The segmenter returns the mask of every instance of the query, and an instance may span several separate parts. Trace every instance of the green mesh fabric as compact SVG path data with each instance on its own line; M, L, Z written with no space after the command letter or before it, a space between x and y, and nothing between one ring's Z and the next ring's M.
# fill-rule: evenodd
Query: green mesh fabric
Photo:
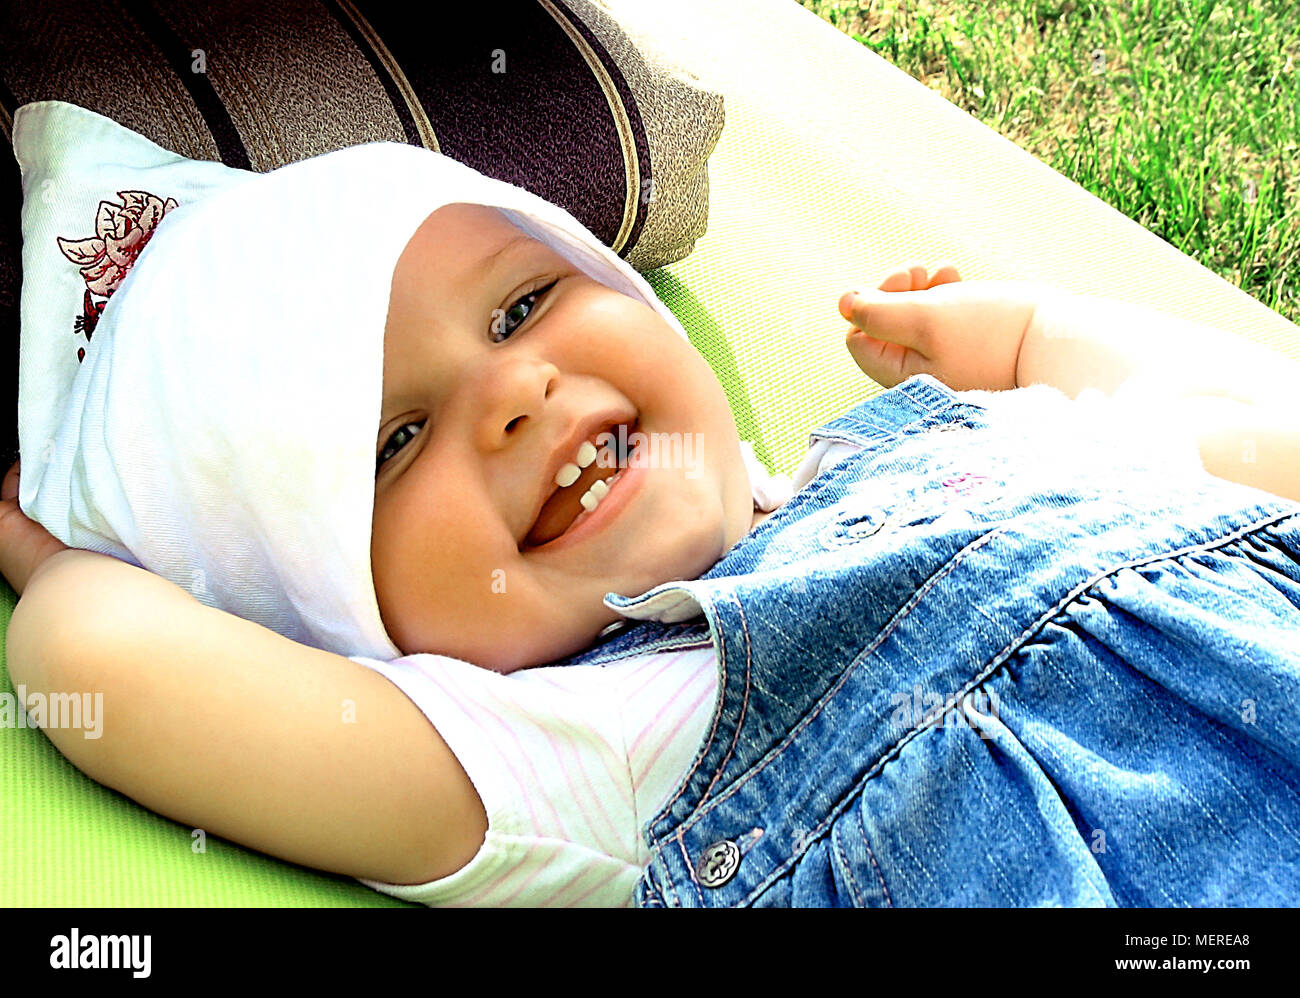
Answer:
M1025 279L1133 301L1219 326L1300 360L1300 330L789 0L604 0L649 55L660 50L725 95L726 125L710 162L710 226L690 258L646 276L716 371L741 431L770 471L790 472L807 446L809 429L882 389L862 376L848 357L836 304L843 291L873 285L893 264L953 260L967 279ZM190 828L157 816L78 773L37 730L0 730L0 904L40 906L346 906L400 904L348 880L298 868L209 836L204 854L193 853ZM6 627L15 599L0 583L0 627ZM5 670L0 691L11 690Z

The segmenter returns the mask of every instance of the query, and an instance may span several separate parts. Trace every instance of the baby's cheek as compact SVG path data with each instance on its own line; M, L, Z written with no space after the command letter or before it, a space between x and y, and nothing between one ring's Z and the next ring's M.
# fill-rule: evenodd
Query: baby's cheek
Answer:
M695 480L683 478L668 488L661 489L646 506L635 559L629 559L624 577L633 579L640 588L624 595L635 595L663 582L696 578L719 560L730 544L737 510L731 508L728 495L710 474ZM752 498L740 512L752 513Z

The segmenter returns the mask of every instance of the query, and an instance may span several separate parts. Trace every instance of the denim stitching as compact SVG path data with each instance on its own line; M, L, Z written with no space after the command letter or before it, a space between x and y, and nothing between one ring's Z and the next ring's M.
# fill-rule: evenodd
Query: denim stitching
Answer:
M1104 570L1067 593L1055 606L1050 608L991 660L986 669L960 691L959 699L999 668L1009 658L1020 651L1023 645L1048 622L1089 590L1121 571L1208 552L1243 539L1247 535L1270 527L1277 521L1300 515L1294 512L1287 512L1269 517L1235 529L1229 533L1213 539L1176 550L1148 556ZM933 726L935 722L931 722L911 731L895 745L900 749L904 743L924 728ZM882 755L882 762L888 760Z
M1100 573L1093 579L1085 583L1066 596L1057 606L1040 617L1037 623L1026 628L1019 637L1008 643L1001 653L993 659L985 669L968 683L962 693L966 693L983 682L998 669L1002 667L1006 660L1019 649L1032 633L1039 629L1073 600L1078 598L1079 593L1087 590L1103 579L1124 569L1152 563L1202 551L1209 551L1229 543L1245 534L1258 531L1276 523L1297 515L1293 510L1279 514L1275 514L1269 519L1243 527L1219 539L1192 545L1178 551L1164 553L1136 560L1124 565L1117 566ZM933 721L910 731L903 736L888 750L881 756L855 788L855 792L859 792L861 787L870 779L874 777L886 763L896 756L917 734L934 726L937 722ZM802 493L791 508L797 508L809 501L829 485L830 476L823 476L823 481L810 484ZM703 815L715 808L731 794L730 790L719 799L701 807L698 812L685 822L678 831L678 839L681 843L681 832L700 820ZM874 853L867 843L866 848L887 902L892 908L893 903ZM739 611L743 631L745 635L747 656L753 653L749 646L747 626L742 606ZM764 886L773 880L791 864L787 861L775 874L766 880ZM834 820L843 809L843 801L826 821ZM896 626L900 617L896 616L884 633L889 634ZM746 702L742 710L742 724L747 706L749 683L747 677L746 688ZM1001 531L994 531L980 539L981 542L989 540ZM758 772L772 760L770 758L761 763L754 773ZM709 789L710 793L721 774L720 769ZM859 824L863 827L864 843L866 842L865 829L859 814ZM720 657L725 658L726 651L720 644ZM716 733L717 726L716 719L709 744ZM825 698L822 704L818 705L815 714L825 707ZM859 661L850 666L850 671L861 664L861 656ZM923 594L932 583L928 583L918 595ZM735 746L735 740L728 754L729 759ZM676 794L674 801L681 797L682 789ZM904 608L907 613L913 609L915 605ZM799 732L797 728L786 741ZM805 839L806 844L812 840L812 835ZM965 556L968 552L964 552L954 562ZM777 751L781 751L785 747L784 743ZM831 693L837 691L841 683ZM751 898L761 891L761 887ZM692 769L693 774L698 767ZM877 647L878 642L871 647ZM723 674L725 680L725 670Z
M835 468L860 457L863 452L859 451L845 457L812 480L778 507L775 512L728 550L727 555L732 556L744 550L758 538L776 527L772 525L778 514L799 509L812 500L835 481L835 476L829 473ZM917 414L916 418L891 432L876 437L866 432L854 431L854 437L844 437L818 433L818 437L829 440L839 440L864 448L895 440L907 434L908 430L932 416L944 413L953 408L971 408L978 412L986 412L982 408L951 399L948 405Z
M880 867L869 844L869 840L862 817L861 808L857 813L859 827L861 831L863 843L876 874L887 904L890 908L894 906Z
M750 645L743 607L735 600L745 635L746 667L745 692L741 713L731 745L704 794L700 798L699 805L695 814L687 818L679 828L683 831L687 830L700 816L713 808L704 805L721 775L735 748L745 716L750 686L749 678L750 664ZM677 791L669 801L661 807L656 818L667 813L689 787L692 778L699 768L699 764L706 758L717 732L717 727L720 716L720 711L715 717L698 759L682 780ZM821 475L780 507L794 509L813 500L817 494L827 488L835 478L830 475ZM715 643L711 638L709 644L714 644L717 648L720 676L720 689L725 690L727 677L725 641ZM730 555L736 553L752 542L757 535L771 522L770 518L749 534L727 553ZM941 412L964 403L953 401L942 409L921 414L914 420L906 424L901 430L905 430L937 412ZM847 677L847 671L839 684L827 694L814 713L820 710ZM626 652L611 653L615 656L636 654L641 652L630 650ZM895 432L882 439L893 439L900 434ZM859 455L855 454L845 458L841 463L851 460ZM933 584L935 580L931 580L922 592ZM615 657L605 661L616 661L620 659ZM785 743L774 751L779 752ZM856 666L851 666L849 672ZM1001 528L993 533L1000 532Z
M1139 692L1144 704L1155 708L1159 708L1160 696L1152 689L1161 690L1176 697L1179 702L1186 703L1185 699L1172 691L1137 667L1129 666L1139 681ZM1146 816L1140 815L1136 817L1143 837L1159 844L1165 855L1171 860L1176 860L1177 852L1157 827L1152 825ZM1215 813L1203 803L1201 799L1190 786L1184 786L1184 791L1205 815L1207 819L1216 823L1227 838L1231 836L1229 830ZM1161 883L1155 886L1161 895L1160 906L1176 905L1175 897ZM1211 732L1221 744L1226 742L1219 722L1205 715ZM1081 595L1089 594L1118 573L1129 569L1122 567L1098 581ZM1059 764L1061 758L1050 746L1044 752L1055 762ZM1094 858L1094 862L1104 879L1104 871L1100 870L1100 865ZM1170 560L1161 558L1156 561ZM1229 785L1235 787L1229 779ZM1238 796L1243 796L1238 789Z
M843 850L842 844L832 831L831 842L839 858L844 871L845 878L849 886L852 897L858 907L867 907L853 877L851 866L848 862Z
M695 889L696 896L700 907L704 907L705 903L701 888L697 878L695 869L687 850L684 840L684 836L679 833L675 836L684 864L689 876L690 883ZM677 906L682 907L679 901Z
M693 648L711 647L713 643L712 638L702 639L679 635L654 640L645 644L623 649L618 651L608 651L596 654L591 658L578 663L582 665L606 665L637 656L665 653L687 650Z
M753 544L759 536L760 537L774 529L771 525L774 520L783 523L786 518L783 514L787 512L797 510L812 501L834 481L834 476L827 474L817 476L773 511L772 515L763 521L725 553L729 557L738 554ZM856 458L860 455L856 453L846 456L839 464L843 464Z
M676 889L669 865L665 856L663 846L656 846L654 852L656 861L663 865L668 874L664 879L665 906L682 907L680 900L677 895Z
M917 590L904 606L899 609L877 636L876 640L855 659L844 671L837 682L827 692L809 714L804 717L779 744L769 751L749 773L734 783L717 799L707 806L702 807L682 824L686 829L739 790L749 780L770 764L821 712L852 674L893 631L904 618L918 605L928 592L948 575L971 553L1006 531L1007 527L1002 526L982 535L957 554ZM743 608L739 608L743 625L744 621Z
M864 449L877 446L906 435L916 426L936 416L946 414L951 408L968 408L970 404L957 401L953 401L941 407L916 412L910 421L885 429L875 424L867 425L862 423L844 430L830 429L819 430L810 436L810 447L814 440L845 443L859 446ZM976 412L986 414L985 410L976 407Z
M663 907L662 896L655 885L652 872L653 868L653 857L643 871L640 884L644 901L643 907Z
M888 441L904 434L913 427L936 415L942 415L954 408L971 410L971 415L987 415L986 408L953 398L938 399L934 406L926 406L910 414L913 418L904 423L895 425L886 430L879 424L846 414L826 424L830 426L851 420L850 428L844 431L821 428L810 435L810 446L813 439L834 440L856 444L864 447Z
M692 778L706 758L717 734L718 726L722 713L721 702L714 714L709 732L697 756L689 770L681 780L677 790L672 797L659 810L651 822L658 824L661 816L668 815L675 803L689 788ZM719 690L725 692L727 681L727 664L726 641L718 641L716 645L716 656L719 673Z
M907 603L895 615L868 649L864 650L842 674L840 680L814 709L792 731L790 735L747 774L738 780L704 811L715 807L740 788L779 755L799 731L815 717L855 670L915 606L929 589L954 569L956 565L972 552L1005 531L1006 527L999 527L972 542L920 588ZM771 883L783 875L808 848L825 833L826 829L837 819L851 800L856 799L867 782L910 741L931 725L923 725L906 733L871 766L859 782L848 791L820 823L807 833L800 847L765 878L746 899L751 900L756 897ZM698 820L693 814L691 821Z
M1289 778L1282 770L1291 768L1284 761L1281 766L1277 764L1275 752L1270 748L1252 739L1252 743L1258 746L1262 750L1257 760L1267 771L1281 783L1293 799L1297 797L1296 791L1289 786ZM1251 539L1249 535L1276 526L1272 523L1268 523L1256 530L1245 528L1250 532L1245 536L1228 540L1221 544L1217 541L1209 542L1204 550L1178 553L1172 556L1155 559L1150 564L1156 561L1175 561L1183 557L1195 557L1199 554L1208 553L1215 548L1208 545L1218 547L1225 547L1229 544ZM1221 742L1227 741L1222 729L1221 723L1210 718L1212 729ZM1142 677L1149 682L1156 682L1145 675ZM1282 544L1278 544L1276 548L1281 548ZM1131 566L1124 566L1118 571ZM1098 584L1104 580L1098 580ZM1284 515L1283 519L1289 518Z
M1252 533L1270 526L1278 520L1300 515L1294 511L1275 515L1236 529L1229 534L1201 543L1192 545L1173 551L1147 556L1103 570L1070 591L1053 607L1048 609L1037 621L1033 622L997 656L991 662L984 674L989 674L1007 658L1018 650L1027 638L1087 591L1119 572L1212 550L1240 540L1244 534Z
M734 600L741 619L745 656L744 695L731 744L728 748L726 755L715 772L709 786L699 800L698 808L703 808L717 782L722 775L738 743L746 716L751 684L750 678L752 657L748 632L743 610L738 600ZM692 820L688 818L682 826L684 830L692 824Z

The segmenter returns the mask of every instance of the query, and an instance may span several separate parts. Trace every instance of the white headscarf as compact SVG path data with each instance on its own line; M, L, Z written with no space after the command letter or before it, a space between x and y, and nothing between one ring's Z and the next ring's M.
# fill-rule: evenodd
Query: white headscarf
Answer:
M684 337L681 326L644 280L564 209L425 148L385 142L351 147L260 174L198 202L171 207L105 307L72 384L20 396L21 508L66 545L113 555L170 580L204 603L258 623L303 644L342 654L388 659L402 656L382 625L370 565L375 443L381 408L384 333L394 268L408 241L433 210L459 201L497 207L512 224L551 247L592 278L649 306ZM52 346L22 339L21 385L37 384Z

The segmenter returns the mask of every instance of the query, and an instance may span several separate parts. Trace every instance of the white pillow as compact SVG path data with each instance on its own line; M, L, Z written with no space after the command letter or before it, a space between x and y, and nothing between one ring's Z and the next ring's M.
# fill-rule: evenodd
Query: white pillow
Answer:
M23 455L49 454L49 432L57 413L66 412L68 395L99 313L150 237L153 225L175 205L191 203L258 175L216 162L191 160L164 149L109 118L65 101L40 101L18 107L14 117L13 144L23 183L22 231L21 350L19 393L19 442ZM199 309L210 303L194 302Z

